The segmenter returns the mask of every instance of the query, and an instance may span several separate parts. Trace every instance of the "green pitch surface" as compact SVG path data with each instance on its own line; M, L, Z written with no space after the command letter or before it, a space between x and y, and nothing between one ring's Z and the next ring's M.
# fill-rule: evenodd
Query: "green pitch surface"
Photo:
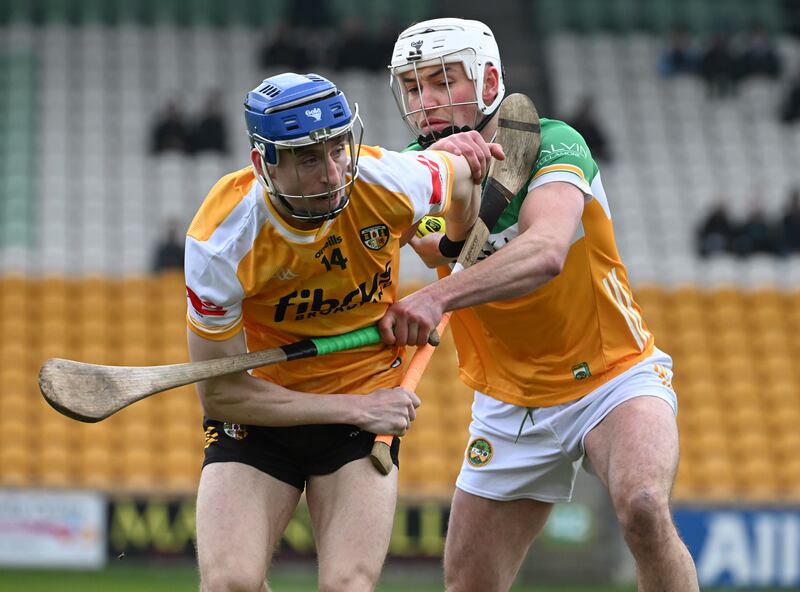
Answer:
M0 570L0 592L198 592L198 580L194 567L155 566L149 565L145 567L114 566L100 572L80 572L62 571ZM311 574L282 574L269 580L273 592L312 592L316 590L315 580ZM416 581L412 584L400 582L394 574L378 587L378 592L442 592L443 586L439 583L424 584ZM511 589L515 592L633 592L633 588L583 587L530 587L518 585Z

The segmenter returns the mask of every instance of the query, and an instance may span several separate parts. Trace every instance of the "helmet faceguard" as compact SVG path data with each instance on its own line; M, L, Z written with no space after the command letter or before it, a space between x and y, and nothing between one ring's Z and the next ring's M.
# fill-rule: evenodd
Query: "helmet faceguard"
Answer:
M396 42L390 66L390 87L405 122L414 135L418 135L421 143L428 144L457 131L480 130L496 110L505 95L504 77L498 48L491 30L479 21L450 18L428 20L414 25L401 33ZM410 108L404 80L412 78L420 89L419 69L436 65L444 70L448 64L461 64L474 89L474 100L454 102L446 79L449 105L421 105L417 108ZM428 124L426 109L445 106L450 108L452 127L425 135L422 128L415 120L415 116L422 112ZM483 85L487 65L495 66L499 73L499 84L497 96L488 104L483 101ZM476 108L475 120L472 125L459 128L455 126L453 107L475 104Z
M245 103L245 117L251 143L260 156L261 172L256 167L256 176L269 193L278 199L292 217L309 222L318 222L333 218L347 206L352 187L358 175L358 159L363 128L357 106L351 111L344 95L329 80L314 74L301 75L291 73L270 77L248 94ZM321 146L327 179L327 191L308 193L303 189L308 171L301 171L297 165L297 160L308 146ZM281 191L271 170L278 167L282 151L292 151L295 177L299 191L291 194ZM338 179L330 178L327 160L331 148L343 140L349 150L344 174ZM327 209L311 206L326 198L329 204ZM360 127L357 143L354 131L356 121Z

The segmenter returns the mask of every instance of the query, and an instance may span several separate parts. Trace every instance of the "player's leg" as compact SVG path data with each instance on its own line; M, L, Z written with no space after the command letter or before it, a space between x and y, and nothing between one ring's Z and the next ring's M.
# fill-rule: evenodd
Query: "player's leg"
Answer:
M497 501L481 497L456 489L452 504L444 557L445 587L450 592L497 592L509 590L529 547L546 522L552 507L550 503L526 499L507 501Z
M639 590L643 592L658 591L690 592L698 589L696 570L688 550L679 537L670 514L669 501L678 463L678 434L674 411L666 401L654 396L640 396L626 400L615 407L585 438L584 446L594 471L607 487L626 541L636 560L638 573Z
M450 592L485 591L504 591L510 587L531 543L544 526L554 502L570 500L577 468L578 452L573 459L565 453L553 410L526 408L508 404L476 391L472 408L473 419L470 425L470 437L454 495L445 550L445 584Z
M319 591L358 592L374 590L387 552L392 528L396 501L398 472L395 467L387 476L379 474L367 456L346 464L331 474L309 477L306 496L317 545L319 568Z
M245 464L234 462L220 462L206 465L202 471L197 500L197 548L202 592L263 592L269 589L264 581L273 551L297 504L301 493L299 489Z

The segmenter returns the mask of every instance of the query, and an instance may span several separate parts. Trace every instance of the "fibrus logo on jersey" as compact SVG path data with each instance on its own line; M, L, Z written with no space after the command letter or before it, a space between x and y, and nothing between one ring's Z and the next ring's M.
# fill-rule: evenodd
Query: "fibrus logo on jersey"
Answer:
M346 311L373 302L380 302L383 295L383 290L392 285L392 276L391 261L387 261L383 272L376 272L370 280L362 282L340 300L325 293L323 288L296 290L280 298L276 306L274 321L279 322L284 321L288 314L293 316L293 320L302 320Z
M582 380L587 378L592 375L587 362L583 362L572 367L573 376L575 380Z
M243 425L236 423L231 423L225 422L223 428L226 435L236 440L242 440L247 437L248 433L246 429Z
M361 241L370 249L376 251L381 249L388 243L389 237L388 227L384 224L379 224L360 229L360 233Z
M227 311L223 308L208 300L203 300L197 296L197 294L187 286L186 288L188 297L193 307L200 315L207 316L224 316Z
M320 108L313 108L315 109L311 109L305 110L305 114L310 118L314 119L316 122L320 121L322 117L322 113Z
M491 443L487 440L483 438L476 438L469 443L467 450L467 460L470 465L476 467L481 467L486 465L491 459L493 455L493 449Z

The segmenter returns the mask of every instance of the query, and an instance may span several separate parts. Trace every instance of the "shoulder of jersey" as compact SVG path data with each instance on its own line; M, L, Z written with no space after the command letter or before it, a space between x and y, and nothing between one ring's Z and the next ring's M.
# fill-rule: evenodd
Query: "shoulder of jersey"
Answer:
M188 233L196 238L207 238L211 231L228 216L245 197L252 187L255 177L251 167L247 167L228 174L219 179L210 190L194 219Z

